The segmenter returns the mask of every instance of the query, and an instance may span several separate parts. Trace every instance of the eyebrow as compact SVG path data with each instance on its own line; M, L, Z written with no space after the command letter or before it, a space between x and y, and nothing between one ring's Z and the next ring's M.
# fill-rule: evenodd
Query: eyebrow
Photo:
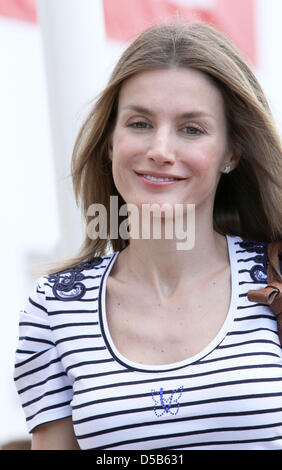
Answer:
M182 119L201 118L210 118L214 119L216 118L212 115L204 111L198 110L193 110L193 111L181 113L178 117ZM127 110L132 111L151 116L155 115L152 111L142 106L136 105L127 105L129 106L125 106L122 110Z

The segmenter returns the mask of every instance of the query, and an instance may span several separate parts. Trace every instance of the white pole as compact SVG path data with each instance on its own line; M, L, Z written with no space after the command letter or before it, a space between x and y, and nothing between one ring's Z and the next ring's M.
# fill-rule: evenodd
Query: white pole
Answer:
M80 213L76 206L70 174L71 155L76 135L89 109L89 103L99 93L104 77L104 72L102 56L105 45L104 18L102 0L37 0L39 22L42 34L43 50L46 70L49 108L51 137L52 141L58 206L60 237L57 256L62 259L76 255L84 237Z

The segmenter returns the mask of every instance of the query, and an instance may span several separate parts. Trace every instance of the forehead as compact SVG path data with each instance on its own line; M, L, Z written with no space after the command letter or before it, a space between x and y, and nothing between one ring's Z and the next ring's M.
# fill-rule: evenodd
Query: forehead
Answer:
M165 112L169 110L176 110L181 113L199 109L203 112L209 112L224 114L224 101L220 91L210 77L202 72L191 68L169 68L171 69L152 70L139 73L131 77L124 82L121 88L119 98L119 111L131 105L138 105L152 108L156 108L156 111Z

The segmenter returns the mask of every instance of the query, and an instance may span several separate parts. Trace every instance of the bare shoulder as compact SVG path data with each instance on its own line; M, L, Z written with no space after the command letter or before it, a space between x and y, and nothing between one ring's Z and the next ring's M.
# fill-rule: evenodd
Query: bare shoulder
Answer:
M81 450L78 444L74 433L72 421L71 416L66 418L42 424L35 428L32 434L32 450Z

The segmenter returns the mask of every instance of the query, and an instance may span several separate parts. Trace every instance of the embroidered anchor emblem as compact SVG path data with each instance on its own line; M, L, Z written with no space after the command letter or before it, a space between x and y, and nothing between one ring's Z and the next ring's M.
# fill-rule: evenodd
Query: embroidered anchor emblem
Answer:
M182 395L183 389L182 385L179 389L173 390L167 399L164 395L164 389L161 387L159 392L152 389L151 394L152 392L152 398L155 404L154 408L154 412L157 417L162 417L166 412L166 414L170 413L172 415L177 415L180 406L179 401Z

